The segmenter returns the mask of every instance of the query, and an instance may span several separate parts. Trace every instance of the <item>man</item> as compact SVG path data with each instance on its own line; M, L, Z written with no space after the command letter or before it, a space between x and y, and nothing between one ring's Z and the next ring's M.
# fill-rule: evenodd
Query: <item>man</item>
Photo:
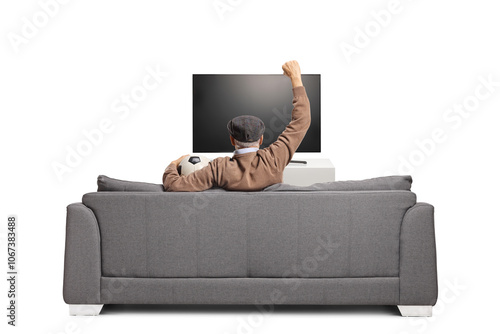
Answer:
M233 119L227 125L230 136L231 143L235 148L232 158L222 157L212 160L209 165L186 176L180 176L178 172L178 165L187 155L183 156L169 164L163 175L163 184L166 191L202 191L216 186L227 190L250 191L257 191L276 183L281 183L283 179L283 171L288 164L304 137L310 125L310 104L304 87L302 83L300 67L297 61L288 61L282 67L285 75L291 79L293 94L293 101L292 120L274 143L264 149L259 149L263 140L264 124L259 118L252 116L240 116Z

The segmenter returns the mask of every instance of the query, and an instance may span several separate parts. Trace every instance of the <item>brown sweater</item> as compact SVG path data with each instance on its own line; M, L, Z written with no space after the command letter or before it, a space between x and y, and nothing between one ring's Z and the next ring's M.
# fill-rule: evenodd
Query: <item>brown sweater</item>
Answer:
M202 191L216 186L227 190L250 191L257 191L276 183L281 183L283 179L283 170L289 163L304 137L310 125L310 105L304 86L293 87L293 103L292 120L274 143L266 148L253 152L236 154L232 157L220 157L211 161L209 165L186 176L180 176L175 165L171 163L165 170L163 177L163 184L166 191Z

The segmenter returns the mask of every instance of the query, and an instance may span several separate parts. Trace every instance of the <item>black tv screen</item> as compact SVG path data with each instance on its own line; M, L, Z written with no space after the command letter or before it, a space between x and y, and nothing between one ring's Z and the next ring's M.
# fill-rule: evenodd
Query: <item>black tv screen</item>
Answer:
M293 93L290 79L282 74L272 75L226 75L194 74L193 79L193 152L199 153L220 152L233 152L234 148L231 144L226 124L233 118L242 115L253 115L262 119L266 127L261 148L265 148L275 141L291 120ZM320 152L320 74L302 74L302 81L309 99L311 108L311 125L297 152Z

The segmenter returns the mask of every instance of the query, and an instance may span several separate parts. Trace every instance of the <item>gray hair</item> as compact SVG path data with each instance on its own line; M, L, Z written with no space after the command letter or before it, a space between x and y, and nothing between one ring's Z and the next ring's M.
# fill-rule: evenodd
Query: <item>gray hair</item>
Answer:
M259 147L260 146L259 143L260 139L256 141L252 142L241 142L235 139L234 138L235 146L238 148L246 148L255 146Z

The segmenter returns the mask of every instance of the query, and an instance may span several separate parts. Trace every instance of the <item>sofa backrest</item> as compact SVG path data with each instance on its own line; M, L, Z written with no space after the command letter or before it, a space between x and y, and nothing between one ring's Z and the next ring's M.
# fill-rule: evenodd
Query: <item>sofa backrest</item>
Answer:
M308 192L240 192L211 191L196 193L124 192L106 192L90 193L83 196L83 203L93 211L98 221L101 236L102 276L144 277L397 277L399 268L399 241L401 222L406 211L416 203L416 195L409 191L354 191L346 192L330 191Z

